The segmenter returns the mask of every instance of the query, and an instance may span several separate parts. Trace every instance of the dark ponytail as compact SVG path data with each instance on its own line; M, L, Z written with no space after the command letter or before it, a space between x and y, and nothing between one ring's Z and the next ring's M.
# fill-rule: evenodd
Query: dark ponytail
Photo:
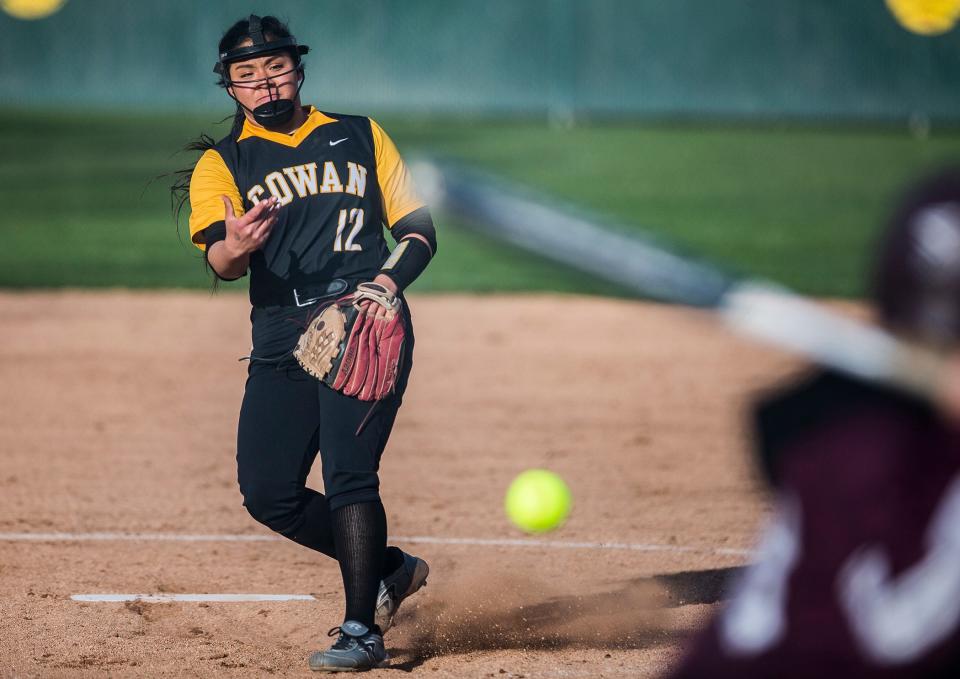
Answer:
M171 207L177 227L178 233L182 211L189 199L189 188L197 160L191 166L177 170L172 173L173 181L170 187L171 197ZM215 147L216 141L206 133L201 133L199 137L191 141L183 147L181 151L197 152L201 155L206 151ZM240 136L245 120L244 112L238 103L234 112L232 126L229 136L235 140ZM221 122L228 120L225 118Z

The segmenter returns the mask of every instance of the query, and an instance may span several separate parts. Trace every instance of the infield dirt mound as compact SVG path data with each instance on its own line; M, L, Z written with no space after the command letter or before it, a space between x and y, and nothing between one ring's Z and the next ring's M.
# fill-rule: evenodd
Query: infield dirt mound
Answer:
M680 635L699 625L715 599L694 587L679 597L670 587L693 580L717 590L713 579L745 558L715 548L748 548L765 500L753 478L745 407L756 392L796 367L783 356L742 343L700 317L670 307L618 300L549 296L413 296L417 342L414 373L380 472L391 535L433 539L399 544L431 562L430 585L407 602L387 640L397 668L430 677L654 677L677 654ZM235 428L247 365L235 360L249 353L248 302L238 294L106 292L0 294L0 451L0 533L156 532L165 534L268 535L242 508L234 464ZM305 658L330 642L324 632L339 622L342 602L336 563L288 542L76 541L20 542L0 539L0 675L20 677L307 676ZM548 538L562 542L630 544L638 549L556 548L531 542L482 544L476 541L521 538L502 513L503 492L518 471L546 467L565 477L575 497L572 517ZM314 602L116 604L72 602L72 593L311 593ZM309 483L320 488L318 468Z

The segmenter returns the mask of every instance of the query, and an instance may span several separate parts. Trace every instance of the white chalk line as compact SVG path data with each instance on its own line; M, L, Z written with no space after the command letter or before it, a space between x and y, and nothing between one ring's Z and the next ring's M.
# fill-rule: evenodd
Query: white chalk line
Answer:
M751 550L734 548L699 547L667 544L587 541L570 541L526 539L465 538L420 536L390 536L390 540L401 543L468 546L508 547L535 549L569 549L704 554L741 557L751 555ZM286 539L273 535L243 534L195 534L140 532L0 532L0 541L72 542L77 541L159 541L182 542L259 542L282 541Z
M162 593L158 594L75 594L70 597L73 601L88 602L132 602L136 601L156 603L185 602L266 602L289 601L316 601L315 597L308 594L247 594L239 593L207 594L190 594L186 593L176 594Z

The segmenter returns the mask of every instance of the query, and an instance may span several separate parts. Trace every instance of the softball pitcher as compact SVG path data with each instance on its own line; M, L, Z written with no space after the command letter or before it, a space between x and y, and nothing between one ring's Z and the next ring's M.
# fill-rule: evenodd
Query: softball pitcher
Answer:
M232 25L219 43L219 56L214 69L237 108L231 133L216 143L206 137L189 148L205 150L192 172L186 172L178 188L189 189L191 238L218 279L235 280L249 273L253 346L239 422L237 451L238 479L246 508L256 520L298 543L338 560L347 604L343 621L328 634L337 637L331 648L311 655L310 668L323 671L364 670L385 665L388 660L382 637L401 602L425 584L429 568L424 561L387 544L386 517L379 493L378 469L411 369L414 338L403 291L423 270L436 252L436 234L429 212L415 192L409 173L391 140L376 122L366 117L328 113L301 104L299 95L305 75L301 57L308 52L275 17L251 16ZM383 396L370 401L369 389L348 389L305 369L292 354L312 321L321 334L330 329L315 322L321 308L342 307L348 315L347 338L377 359L383 319L396 315L404 334L402 345L388 369L366 364L352 372L351 382L362 381L367 373L390 377ZM326 354L328 366L345 372L355 355L324 335L320 344L301 353ZM325 495L304 485L319 450ZM383 236L384 224L398 244L391 255ZM350 314L358 319L351 336Z

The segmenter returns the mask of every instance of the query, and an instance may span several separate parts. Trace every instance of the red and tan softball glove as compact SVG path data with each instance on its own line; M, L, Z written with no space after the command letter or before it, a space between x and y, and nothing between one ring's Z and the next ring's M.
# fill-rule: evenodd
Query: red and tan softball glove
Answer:
M322 310L308 325L292 353L304 370L332 388L352 397L365 401L379 400L393 393L398 375L405 337L405 330L400 299L381 285L374 283L361 283L353 293L343 296Z

